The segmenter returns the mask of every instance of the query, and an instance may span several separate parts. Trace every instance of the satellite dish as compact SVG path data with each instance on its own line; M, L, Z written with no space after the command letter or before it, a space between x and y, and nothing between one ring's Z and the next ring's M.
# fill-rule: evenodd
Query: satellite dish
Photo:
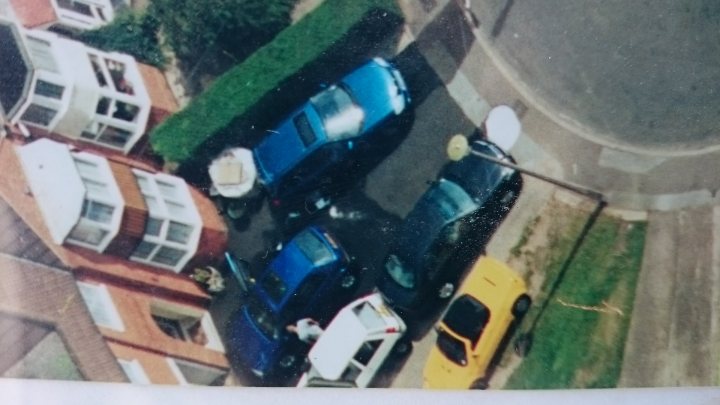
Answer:
M508 106L504 105L500 105L491 110L485 122L485 130L487 138L506 152L510 150L517 141L521 132L521 124L514 110Z
M467 138L461 134L457 134L452 137L448 143L447 148L447 154L450 159L454 161L459 161L469 153L469 146Z

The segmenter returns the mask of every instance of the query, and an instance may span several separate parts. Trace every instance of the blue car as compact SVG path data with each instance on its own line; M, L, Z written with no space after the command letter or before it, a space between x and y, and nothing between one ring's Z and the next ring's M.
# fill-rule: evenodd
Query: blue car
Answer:
M299 233L287 243L250 288L246 302L232 318L229 327L229 345L231 357L244 369L251 371L257 377L264 380L289 374L310 349L284 328L302 318L311 317L323 324L331 319L342 306L350 301L360 275L352 266L346 253L325 229L315 226L310 226Z
M403 113L410 102L407 86L399 71L384 59L374 58L344 77L340 82L330 86L313 97L270 132L253 150L259 180L276 200L303 192L316 190L332 173L343 175L342 170L337 170L343 163L347 163L357 144L366 142L375 129L392 117Z

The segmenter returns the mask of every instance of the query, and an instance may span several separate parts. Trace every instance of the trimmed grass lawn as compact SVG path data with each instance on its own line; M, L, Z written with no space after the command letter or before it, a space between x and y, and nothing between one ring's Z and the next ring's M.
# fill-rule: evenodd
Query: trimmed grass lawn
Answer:
M538 322L533 334L533 343L529 353L509 379L504 389L598 388L615 387L620 377L625 342L634 300L636 284L643 254L646 226L645 222L627 222L607 216L601 216L591 229L565 276ZM552 226L548 233L547 254L526 258L533 271L545 272L545 280L539 296L534 297L535 304L524 320L521 329L528 328L535 319L539 308L569 253L590 213L573 209L562 209L562 226Z

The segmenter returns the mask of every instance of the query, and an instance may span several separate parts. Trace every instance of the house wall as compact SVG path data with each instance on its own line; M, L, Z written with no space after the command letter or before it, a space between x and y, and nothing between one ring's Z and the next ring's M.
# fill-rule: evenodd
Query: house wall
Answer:
M108 345L113 354L119 359L130 361L137 360L142 367L151 384L158 384L177 385L179 382L171 370L166 360L166 356L161 354L151 352L123 344L110 341Z
M129 166L112 161L108 161L125 203L121 222L119 232L108 247L105 252L109 254L113 254L122 257L129 257L142 240L148 216L148 211L136 179Z
M159 300L172 303L190 310L204 313L208 312L203 306L175 301L171 295L161 295L157 294L154 296L116 285L106 284L108 291L123 322L125 330L121 332L100 326L100 330L107 341L149 353L172 357L223 369L229 369L229 364L225 355L222 351L214 350L192 342L176 339L165 334L157 325L152 317L151 308L153 301ZM82 281L93 283L98 281L86 276ZM188 283L193 281L188 278Z

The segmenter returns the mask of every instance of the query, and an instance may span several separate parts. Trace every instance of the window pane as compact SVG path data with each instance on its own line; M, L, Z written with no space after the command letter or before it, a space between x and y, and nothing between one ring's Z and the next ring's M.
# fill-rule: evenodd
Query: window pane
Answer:
M152 261L157 263L171 266L175 266L185 254L185 251L173 248L162 246L155 255L152 259Z
M169 227L167 236L167 240L183 244L187 244L191 233L194 228L188 225L177 222L171 221Z
M115 111L113 114L113 118L115 118L130 122L134 122L139 112L139 107L135 106L136 105L129 104L122 102L116 102L116 106Z
M52 109L34 104L31 104L25 112L21 118L21 120L28 122L35 123L44 126L48 126L57 113L57 111Z
M104 115L108 115L109 109L112 100L106 97L101 97L96 107L96 113L99 114Z
M93 221L101 223L111 223L112 217L114 211L114 207L107 204L101 203L94 201L86 199L84 201L81 216Z
M124 64L115 60L105 59L105 63L116 90L119 92L128 94L132 95L134 92L132 84L125 76L125 72L126 68Z
M142 241L138 246L133 253L131 257L142 259L147 259L152 252L156 247L157 245L153 243Z
M174 202L170 202L166 201L166 205L170 214L174 217L184 217L186 212L185 206Z
M71 0L57 0L58 6L61 8L91 17L93 16L90 7L86 4Z
M90 197L101 198L108 195L108 188L106 184L101 182L82 178L83 182L85 186L87 192L87 196Z
M28 35L26 36L28 48L33 63L38 69L51 71L57 73L59 72L55 58L52 52L51 44L48 42Z
M100 244L108 233L106 230L90 225L86 223L80 223L74 227L68 238L72 241L78 242L90 245L97 246Z
M133 134L129 131L128 131L110 126L107 126L97 140L101 142L112 146L119 147L124 147L129 139Z
M94 71L96 79L98 83L101 87L107 87L108 85L107 80L103 71L101 65L97 56L93 55L89 55L89 58Z
M159 236L161 232L163 222L164 221L159 219L150 217L147 222L146 224L145 233L146 235Z
M108 291L103 285L97 285L81 282L77 282L81 295L95 323L101 326L111 328L120 331L124 331L124 325Z
M36 83L35 94L57 99L61 99L64 91L64 89L62 86L47 82L39 79Z
M128 361L122 359L118 359L118 362L131 383L138 384L151 384L143 368L137 360Z
M100 178L98 165L96 163L84 160L76 156L75 155L74 162L76 167L81 177L88 178Z
M168 182L162 181L156 181L161 194L167 198L176 199L180 198L177 187L176 185Z
M100 124L97 122L93 121L85 128L81 134L82 137L86 139L93 140L97 139L97 134L101 132L104 128L105 126Z

